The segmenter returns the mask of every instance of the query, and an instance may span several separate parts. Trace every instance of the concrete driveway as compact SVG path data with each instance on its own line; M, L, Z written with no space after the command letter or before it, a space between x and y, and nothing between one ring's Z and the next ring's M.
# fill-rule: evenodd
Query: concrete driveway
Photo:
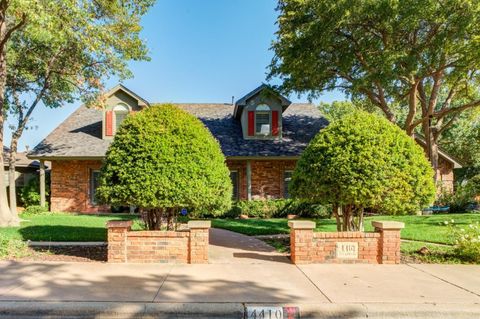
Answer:
M291 263L287 255L277 252L273 247L258 239L230 231L221 229L211 228L210 232L209 263L214 264L261 264L284 263Z

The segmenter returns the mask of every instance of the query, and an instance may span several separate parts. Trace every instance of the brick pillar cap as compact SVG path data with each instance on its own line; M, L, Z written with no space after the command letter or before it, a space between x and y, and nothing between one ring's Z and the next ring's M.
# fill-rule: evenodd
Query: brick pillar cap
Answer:
M106 223L107 228L129 228L132 226L133 222L134 221L128 220L129 221L115 220L111 220Z
M402 222L392 221L372 221L372 224L375 228L387 230L399 230L404 228L405 226L406 225Z
M294 221L290 221L288 222L288 226L293 229L314 229L315 227L315 222L309 221L303 221L298 220Z
M211 226L211 221L208 221L197 220L193 221L188 221L188 223L187 225L189 229L201 229L210 228Z

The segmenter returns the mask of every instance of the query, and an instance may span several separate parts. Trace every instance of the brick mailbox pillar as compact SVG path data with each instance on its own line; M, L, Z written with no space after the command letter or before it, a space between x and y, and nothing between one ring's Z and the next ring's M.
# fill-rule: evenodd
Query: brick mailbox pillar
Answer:
M312 245L313 245L313 230L315 227L315 223L310 221L289 221L288 224L291 229L290 235L291 251L291 259L294 264L307 264L312 262L312 257L314 253Z
M115 263L123 263L127 262L127 234L131 229L133 221L107 221L108 237L108 262Z
M322 263L365 263L396 264L400 263L400 230L404 228L404 224L400 222L388 221L373 221L372 224L375 228L375 232L366 233L364 232L314 232L315 223L310 221L289 221L288 224L291 229L290 236L291 261L295 264Z
M211 226L211 221L189 221L187 225L189 229L190 233L189 240L189 263L191 264L208 263L208 257L209 235L209 229Z
M400 264L400 246L401 242L400 233L404 227L404 223L400 222L390 221L373 221L372 224L375 229L375 232L380 232L378 263L387 264Z

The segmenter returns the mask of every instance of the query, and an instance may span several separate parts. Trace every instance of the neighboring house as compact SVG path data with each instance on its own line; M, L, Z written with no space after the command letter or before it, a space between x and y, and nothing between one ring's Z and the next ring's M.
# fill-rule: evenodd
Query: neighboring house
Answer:
M447 191L453 191L454 187L454 169L462 168L460 162L440 148L439 148L438 152L439 154L437 174L439 183L441 183L442 188ZM427 154L427 147L425 139L419 135L415 135L415 139L417 142L425 151Z
M303 103L292 103L284 97L274 92L267 85L262 85L233 104L199 104L193 103L175 104L180 108L198 117L217 139L226 158L234 188L234 199L244 200L288 197L288 184L298 159L310 140L328 123L313 104ZM150 106L148 102L123 86L119 85L106 94L106 108L89 108L81 106L40 143L28 156L33 159L51 160L51 209L55 211L96 212L108 211L109 207L96 205L95 200L95 192L102 161L119 125L128 114Z
M32 178L37 178L40 165L39 161L27 158L27 152L18 152L16 156L15 183L18 188L25 186ZM4 178L5 184L8 188L9 182L9 148L5 147L3 148L4 172Z

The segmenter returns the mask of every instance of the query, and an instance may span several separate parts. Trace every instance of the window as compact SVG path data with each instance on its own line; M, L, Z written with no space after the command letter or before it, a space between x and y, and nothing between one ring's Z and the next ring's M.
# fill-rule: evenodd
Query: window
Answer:
M293 171L284 171L284 198L289 198L290 196L289 191L288 193L288 189L292 176Z
M255 134L258 135L265 135L263 136L271 135L271 110L269 106L264 104L263 104L256 106L255 115Z
M114 107L115 119L115 131L119 131L118 130L121 124L128 114L129 113L129 109L127 105L122 104L118 104L118 105Z
M95 200L96 192L96 191L99 185L99 181L100 171L96 170L91 170L90 177L90 202L95 205L96 203L96 198Z
M239 198L239 180L238 171L230 171L230 178L232 182L233 187L232 198L234 200L238 200Z

